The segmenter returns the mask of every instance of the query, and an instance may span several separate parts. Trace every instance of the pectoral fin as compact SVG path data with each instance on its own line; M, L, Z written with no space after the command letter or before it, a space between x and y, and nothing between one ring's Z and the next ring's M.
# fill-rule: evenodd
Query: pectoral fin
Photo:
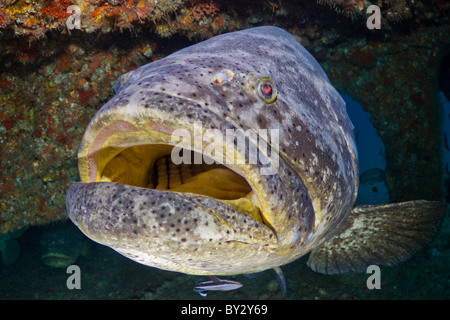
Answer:
M363 272L371 264L392 266L406 260L430 242L438 230L447 207L444 203L419 200L392 204L356 206L339 227L334 236L312 251L307 264L314 271L327 274L338 274L352 271Z

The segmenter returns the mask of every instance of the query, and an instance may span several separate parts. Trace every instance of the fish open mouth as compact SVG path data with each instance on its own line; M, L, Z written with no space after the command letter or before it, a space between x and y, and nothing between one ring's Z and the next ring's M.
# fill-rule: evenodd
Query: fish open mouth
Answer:
M159 190L167 190L177 192L186 192L203 195L223 200L234 200L245 196L251 191L251 187L243 177L223 165L214 163L213 159L203 159L203 155L192 151L188 159L197 160L190 163L173 164L171 153L173 146L167 145L143 145L125 149L109 161L103 170L100 181L112 182ZM184 149L182 153L188 151Z
M279 245L276 231L264 215L264 199L259 199L259 184L254 182L252 168L246 171L246 167L239 164L224 165L214 161L216 154L207 158L208 152L200 153L187 149L181 149L180 154L190 154L193 163L181 162L173 154L178 145L169 144L166 137L152 138L148 131L135 131L128 135L117 131L109 135L97 134L93 141L84 141L79 153L81 182L73 184L69 189L66 198L68 215L81 231L94 241L108 246L131 259L143 264L169 270L176 270L191 274L228 274L241 273L243 268L233 262L255 254L255 264L248 268L248 273L261 268L261 260L278 250ZM211 261L219 261L220 269L216 265ZM245 176L239 173L245 171Z
M146 144L125 148L113 157L107 156L108 160L99 159L99 163L103 163L102 168L98 165L99 175L98 182L110 182L157 190L206 196L222 202L238 212L245 214L258 221L263 222L260 205L256 195L245 178L226 166L215 162L205 155L182 148L181 153L188 152L188 157L184 158L191 159L190 163L182 162L176 165L172 159L172 153L173 145L157 144Z

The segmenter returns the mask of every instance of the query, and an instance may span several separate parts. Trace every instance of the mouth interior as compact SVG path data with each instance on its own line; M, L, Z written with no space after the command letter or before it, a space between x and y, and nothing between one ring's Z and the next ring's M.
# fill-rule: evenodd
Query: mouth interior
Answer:
M201 154L185 149L179 153L185 160L183 152L190 152L191 164L183 163L177 165L173 163L171 155L173 145L151 144L153 145L140 145L127 148L121 151L108 162L103 169L100 182L112 182L146 188L183 193L189 193L211 197L225 203L234 209L262 222L261 212L258 200L245 178L223 165L217 164L211 159Z

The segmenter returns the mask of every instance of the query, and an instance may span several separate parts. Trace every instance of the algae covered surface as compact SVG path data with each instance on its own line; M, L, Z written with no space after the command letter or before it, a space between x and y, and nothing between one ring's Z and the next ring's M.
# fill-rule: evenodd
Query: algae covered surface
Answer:
M191 288L198 277L171 273L139 265L106 248L80 237L76 244L66 240L63 245L79 248L71 255L82 272L82 290L68 290L66 268L46 265L42 258L53 240L44 241L47 233L58 234L58 227L68 224L64 198L68 186L79 180L76 154L84 131L95 112L114 95L114 83L119 76L142 65L159 59L177 50L219 34L262 25L275 25L288 31L316 58L336 88L360 103L384 145L385 171L384 179L391 202L419 199L449 201L448 141L446 137L449 114L442 106L440 92L449 99L450 91L449 49L450 7L446 1L330 1L230 1L208 0L150 1L36 1L0 1L0 248L15 231L22 234L14 238L21 246L16 262L0 265L0 299L201 299ZM307 256L283 267L288 287L287 295L281 296L272 270L253 279L235 276L244 286L237 291L212 293L206 299L449 299L450 282L446 267L450 261L450 228L447 214L435 241L409 261L395 267L381 267L382 290L368 290L366 284L368 274L323 275L312 272L305 264ZM366 25L367 7L378 4L381 15L381 29L369 30ZM80 29L66 27L71 14L66 11L71 4L80 8Z

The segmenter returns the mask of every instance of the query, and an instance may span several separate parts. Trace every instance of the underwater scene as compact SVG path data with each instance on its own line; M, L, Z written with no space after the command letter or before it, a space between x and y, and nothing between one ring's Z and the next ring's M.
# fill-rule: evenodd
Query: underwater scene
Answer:
M445 300L450 298L450 215L450 0L384 0L99 0L0 0L0 300L382 300Z

